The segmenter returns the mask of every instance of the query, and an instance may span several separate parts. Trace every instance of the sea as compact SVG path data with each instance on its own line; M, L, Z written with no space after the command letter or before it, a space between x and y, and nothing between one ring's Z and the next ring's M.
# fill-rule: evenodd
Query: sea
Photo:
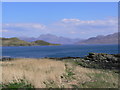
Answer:
M4 47L0 48L2 49L2 56L14 58L38 58L53 57L82 57L87 56L90 52L95 53L101 53L114 54L118 54L118 45L61 45L57 46L19 46L15 47L15 46L8 47Z

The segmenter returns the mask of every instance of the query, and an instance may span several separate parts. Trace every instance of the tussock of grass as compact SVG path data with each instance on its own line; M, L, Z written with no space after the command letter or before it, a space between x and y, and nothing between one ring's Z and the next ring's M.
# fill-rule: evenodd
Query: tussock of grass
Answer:
M61 61L57 61L50 59L17 59L15 60L2 62L1 64L2 68L2 74L3 80L1 81L5 84L9 84L8 83L14 80L25 79L25 80L36 88L117 88L118 80L118 74L108 70L101 70L85 68L75 64L67 62Z

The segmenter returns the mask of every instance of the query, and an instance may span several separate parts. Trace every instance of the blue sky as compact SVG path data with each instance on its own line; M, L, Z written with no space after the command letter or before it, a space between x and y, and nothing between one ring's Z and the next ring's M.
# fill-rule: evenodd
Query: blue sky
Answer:
M21 35L30 37L31 36L36 37L40 35L41 34L45 34L49 33L54 34L58 36L64 36L72 38L87 38L93 36L101 35L105 35L116 32L117 30L117 23L118 9L117 2L84 2L74 2L76 3L70 2L55 2L44 2L18 2L4 2L2 5L3 25L3 35L4 37L23 36ZM34 30L34 34L33 32Z

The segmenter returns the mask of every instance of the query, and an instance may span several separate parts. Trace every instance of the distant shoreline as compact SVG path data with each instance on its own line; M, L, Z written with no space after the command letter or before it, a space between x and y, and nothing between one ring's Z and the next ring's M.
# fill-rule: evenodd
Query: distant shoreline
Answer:
M59 45L32 45L30 46L0 46L1 47L26 47L37 46L61 46Z
M70 45L75 45L79 46L77 45L84 46L88 46L101 45L115 45L119 46L120 44L57 44L53 45L37 45L25 46L0 46L1 47L25 47L38 46L62 46L65 45L63 46Z
M2 42L1 46L42 46L46 45L44 46L55 45L61 45L59 44L55 44L51 43L41 40L37 40L32 42L28 42L23 40L19 40L21 39L15 37L11 38L0 38L0 39Z

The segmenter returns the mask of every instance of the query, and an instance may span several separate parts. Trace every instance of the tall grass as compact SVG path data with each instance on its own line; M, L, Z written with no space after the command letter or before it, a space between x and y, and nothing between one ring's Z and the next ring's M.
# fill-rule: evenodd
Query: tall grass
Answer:
M5 84L7 84L13 81L14 80L24 79L26 80L32 85L36 88L71 88L76 87L81 88L79 87L85 88L83 87L92 88L96 88L100 87L105 88L116 88L118 83L118 74L114 73L111 71L106 71L90 69L79 66L77 66L74 64L68 62L51 60L52 59L31 59L27 58L29 59L17 59L10 61L1 62L2 70L2 82ZM97 82L97 86L96 84ZM106 84L103 84L104 83Z

